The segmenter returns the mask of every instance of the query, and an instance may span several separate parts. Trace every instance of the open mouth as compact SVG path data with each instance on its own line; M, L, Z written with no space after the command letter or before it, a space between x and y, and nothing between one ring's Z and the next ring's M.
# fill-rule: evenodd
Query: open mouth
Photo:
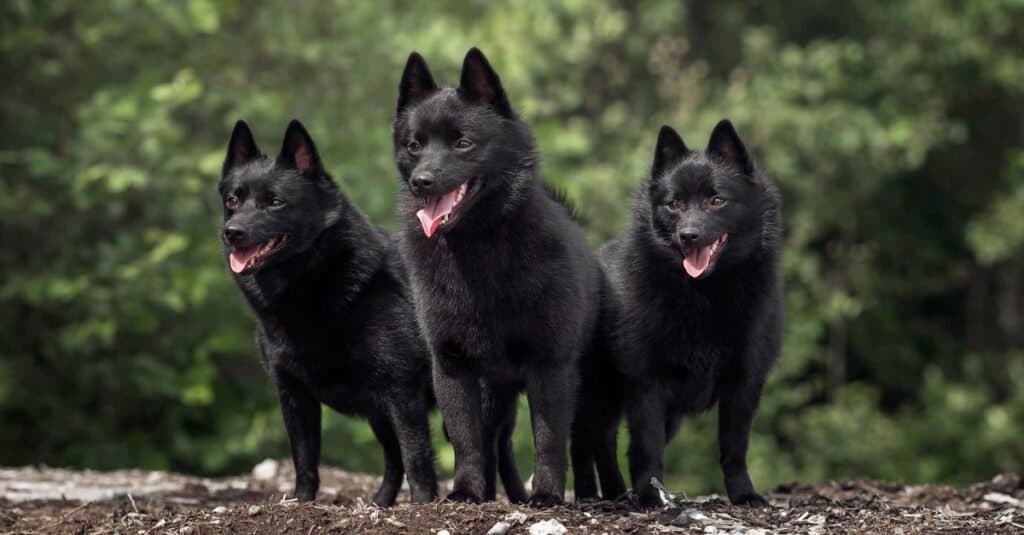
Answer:
M685 271L692 278L697 279L710 273L724 248L729 234L723 234L711 244L701 246L691 245L683 249L684 258L682 263Z
M229 262L231 271L235 274L243 274L251 272L265 263L268 258L278 251L286 241L288 235L280 235L271 239L261 243L247 247L236 247L229 253Z
M433 236L439 228L453 223L458 216L457 209L476 191L477 179L473 178L463 183L457 188L445 194L437 196L424 198L424 208L416 213L425 234L429 238Z

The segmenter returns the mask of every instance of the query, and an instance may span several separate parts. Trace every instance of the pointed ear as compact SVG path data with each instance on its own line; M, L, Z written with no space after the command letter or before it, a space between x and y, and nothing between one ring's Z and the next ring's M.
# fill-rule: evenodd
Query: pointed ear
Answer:
M474 47L465 56L461 74L459 91L464 97L482 102L491 106L500 114L506 117L512 117L512 110L497 73L492 69L483 53L478 49Z
M690 152L682 139L674 129L667 125L663 125L660 130L656 146L652 168L652 178L659 176L670 166L683 160Z
M281 151L276 160L282 165L294 168L303 174L320 175L322 171L319 155L312 139L301 123L297 120L293 119L289 124L286 131Z
M407 61L399 86L399 97L397 107L397 113L401 113L408 106L436 90L437 86L431 74L424 58L418 52L412 52Z
M733 166L747 176L754 174L754 167L745 147L729 119L723 119L716 125L711 134L707 149L708 155L719 159Z
M247 124L243 121L239 119L236 123L229 141L226 157L222 167L222 178L228 174L232 168L250 161L260 156L260 152L254 140L254 138Z

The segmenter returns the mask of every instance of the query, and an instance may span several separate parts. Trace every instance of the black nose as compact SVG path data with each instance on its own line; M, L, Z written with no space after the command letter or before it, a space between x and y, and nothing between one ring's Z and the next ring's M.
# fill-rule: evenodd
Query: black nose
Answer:
M426 188L432 186L434 182L434 177L433 173L424 171L414 174L411 180L411 185L415 188Z
M223 230L223 237L225 241L230 244L235 245L244 240L246 236L245 231L238 227L234 226L226 226Z
M685 244L696 242L700 238L700 234L698 233L696 229L683 229L679 234L681 241Z

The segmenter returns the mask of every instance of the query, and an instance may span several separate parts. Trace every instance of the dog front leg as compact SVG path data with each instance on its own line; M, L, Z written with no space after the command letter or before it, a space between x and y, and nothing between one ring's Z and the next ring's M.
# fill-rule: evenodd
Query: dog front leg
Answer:
M321 444L321 405L302 383L286 374L278 374L276 381L281 411L289 438L296 477L295 484L295 497L301 501L310 501L315 499L319 484L318 468Z
M409 482L412 503L430 502L437 497L437 487L436 474L433 461L434 457L430 436L427 405L424 399L417 397L413 399L395 399L390 409L401 452L401 456Z
M567 468L567 446L569 431L572 424L578 380L578 370L575 364L568 364L555 369L539 370L527 378L527 392L532 421L535 450L535 468L533 490L530 500L531 505L543 507L556 505L564 502L565 480Z
M443 362L439 358L433 365L433 375L436 397L443 416L448 437L453 446L455 458L455 469L453 489L447 498L454 501L481 502L485 494L485 482L484 478L485 460L484 428L482 419L480 386L478 378L461 367Z

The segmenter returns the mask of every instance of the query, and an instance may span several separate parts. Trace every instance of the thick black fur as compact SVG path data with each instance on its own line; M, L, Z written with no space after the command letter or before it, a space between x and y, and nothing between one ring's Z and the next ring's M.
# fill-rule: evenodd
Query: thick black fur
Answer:
M662 452L686 415L697 414L718 404L720 459L728 495L733 504L767 505L751 484L746 463L749 432L766 376L780 352L783 317L782 289L778 269L781 226L779 193L769 179L759 172L729 121L723 120L714 129L706 151L689 151L677 133L666 125L659 136L651 174L635 196L633 226L620 238L605 245L598 254L614 289L611 312L616 315L615 344L618 369L624 376L625 408L630 433L629 462L634 489L644 507L662 503L650 478L663 479ZM684 253L689 247L709 245L725 232L729 237L717 261L701 276L693 279L683 268ZM591 419L598 429L615 429L619 413L602 408L606 420ZM618 377L608 377L609 383L595 387L612 392Z
M381 507L393 504L407 472L413 502L433 501L437 492L428 418L433 401L429 356L418 330L411 296L393 235L373 225L341 194L320 163L314 143L300 123L289 123L281 153L274 159L260 153L245 122L238 121L232 134L219 188L225 203L223 234L226 257L234 250L287 234L284 245L257 268L232 275L258 319L257 338L265 368L277 388L296 471L295 495L301 500L314 500L319 485L318 468L320 449L321 402L342 413L367 418L385 453L385 469L382 485L372 500Z
M546 189L539 177L538 157L529 128L514 113L497 75L479 50L473 49L465 56L459 88L438 88L421 56L413 52L403 73L393 131L396 160L404 185L400 193L399 214L406 227L402 232L402 252L411 276L418 318L434 359L434 386L455 453L454 489L448 498L471 501L494 498L495 453L514 423L517 393L525 388L532 416L536 463L531 503L544 506L563 502L567 465L566 444L575 404L581 356L591 344L599 310L601 271L570 211ZM427 197L452 191L466 183L470 189L449 223L428 239L415 216ZM508 477L519 476L501 470L507 493L515 500L522 489L510 490Z

